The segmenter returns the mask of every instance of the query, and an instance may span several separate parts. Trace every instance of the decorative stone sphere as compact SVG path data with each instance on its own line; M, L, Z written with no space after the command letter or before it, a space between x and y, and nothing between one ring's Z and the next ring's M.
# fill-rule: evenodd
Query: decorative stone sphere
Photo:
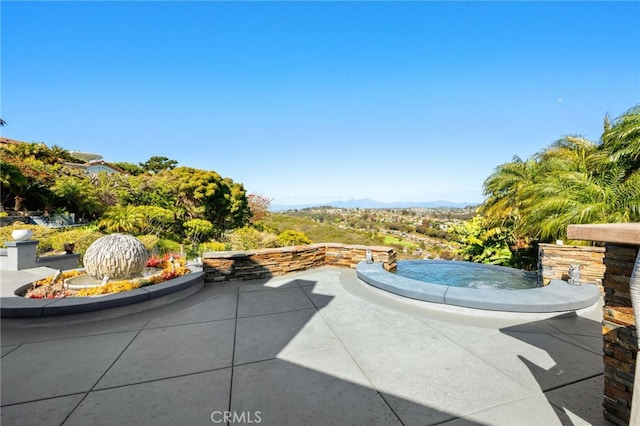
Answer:
M140 275L145 267L148 257L146 249L140 240L130 235L120 234L112 234L100 238L92 243L86 251L83 260L84 266L87 274L96 279L101 280L106 276L111 280L129 279Z
M17 229L12 231L12 238L16 241L25 241L30 239L33 234L33 231L28 229Z

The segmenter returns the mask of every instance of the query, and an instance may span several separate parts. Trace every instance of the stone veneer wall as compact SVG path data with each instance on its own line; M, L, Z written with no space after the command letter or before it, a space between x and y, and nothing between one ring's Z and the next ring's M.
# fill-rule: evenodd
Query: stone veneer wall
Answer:
M581 281L587 283L594 283L600 286L602 292L604 292L602 281L604 277L605 267L603 260L605 256L605 248L592 246L578 246L547 244L539 244L539 274L542 276L543 284L547 285L552 279L569 280L568 269L571 264L581 264Z
M630 295L630 278L639 248L635 246L617 245L607 243L604 261L606 268L604 279L603 336L604 344L604 417L614 424L625 425L629 424L636 360L636 333Z
M355 268L358 262L365 260L366 250L371 250L375 262L383 262L385 269L394 270L396 266L396 252L394 248L378 246L349 245L330 243L320 243L308 245L256 250L241 252L204 252L203 257L203 269L205 273L205 284L222 281L248 280L275 276L325 266L332 266L350 268Z

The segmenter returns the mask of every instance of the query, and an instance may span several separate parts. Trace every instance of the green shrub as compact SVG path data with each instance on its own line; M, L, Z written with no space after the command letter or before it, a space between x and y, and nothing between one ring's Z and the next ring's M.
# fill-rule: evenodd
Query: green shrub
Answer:
M275 228L269 226L263 222L256 222L251 225L251 226L257 230L259 231L277 234L280 232Z
M54 250L53 246L48 239L38 240L38 244L36 248L36 255L39 256L47 254L51 254Z
M198 247L200 253L210 251L227 251L231 248L229 244L227 243L212 241L213 242L208 242L200 244Z
M457 237L462 246L458 253L464 260L473 262L495 264L509 266L511 261L512 255L509 245L510 234L507 229L496 227L489 227L481 216L477 216L470 220L452 226L453 231Z
M147 234L147 235L136 236L143 244L149 253L150 252L154 252L158 251L158 247L159 239L156 235Z
M277 247L277 239L276 235L267 232L259 231L251 227L246 226L235 230L230 234L228 236L228 240L231 246L232 250L249 250L256 249Z
M302 232L288 229L290 230L286 230L279 235L278 234L277 241L278 245L282 247L300 245L311 244L312 241Z
M182 223L185 230L185 235L195 244L196 244L204 240L213 235L215 229L213 224L210 221L202 219L192 219Z
M157 245L158 251L161 253L179 253L183 250L183 245L173 240L159 238Z
M75 245L74 252L79 254L81 263L85 252L90 245L99 238L104 235L91 229L79 228L74 228L51 233L42 239L42 244L47 244L51 246L54 251L64 251L64 244L71 243Z

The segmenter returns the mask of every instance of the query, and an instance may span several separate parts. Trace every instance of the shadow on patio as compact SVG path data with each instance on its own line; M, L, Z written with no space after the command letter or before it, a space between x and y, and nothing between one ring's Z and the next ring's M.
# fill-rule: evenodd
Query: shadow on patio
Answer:
M564 353L563 345L597 354L591 349L581 349L579 342L567 342L563 333L551 343L521 328L479 331L422 319L374 305L353 295L340 284L343 275L353 273L335 268L321 268L285 277L212 286L171 305L113 320L56 327L2 328L2 425L173 424L235 424L296 425L346 425L509 424L570 424L560 408L565 407L586 421L588 414L547 395L590 374L579 369L580 359ZM476 348L461 344L469 335L525 344L521 360L509 353L510 363L489 362L491 357L499 360L500 346L480 345ZM528 370L535 379L523 378L516 362ZM559 369L568 372L559 383L545 377L557 377ZM488 421L496 408L503 408L496 422ZM544 352L557 365L540 364ZM554 326L551 320L533 328ZM551 392L542 394L535 386Z

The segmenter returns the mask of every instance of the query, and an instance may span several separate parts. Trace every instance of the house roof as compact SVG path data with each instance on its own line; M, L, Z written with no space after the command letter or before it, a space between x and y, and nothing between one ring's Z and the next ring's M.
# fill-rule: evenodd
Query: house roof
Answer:
M92 153L88 153L74 150L69 150L71 151L68 151L70 155L83 161L88 162L99 161L103 159L102 155Z
M16 140L0 136L0 144L6 145L9 144L17 144L26 143L28 142Z
M80 164L78 163L73 163L65 162L62 164L68 167L73 168L83 169L89 171L88 169L94 166L103 166L113 170L114 172L121 173L125 173L123 170L116 166L102 160L97 160L99 161L94 161Z

